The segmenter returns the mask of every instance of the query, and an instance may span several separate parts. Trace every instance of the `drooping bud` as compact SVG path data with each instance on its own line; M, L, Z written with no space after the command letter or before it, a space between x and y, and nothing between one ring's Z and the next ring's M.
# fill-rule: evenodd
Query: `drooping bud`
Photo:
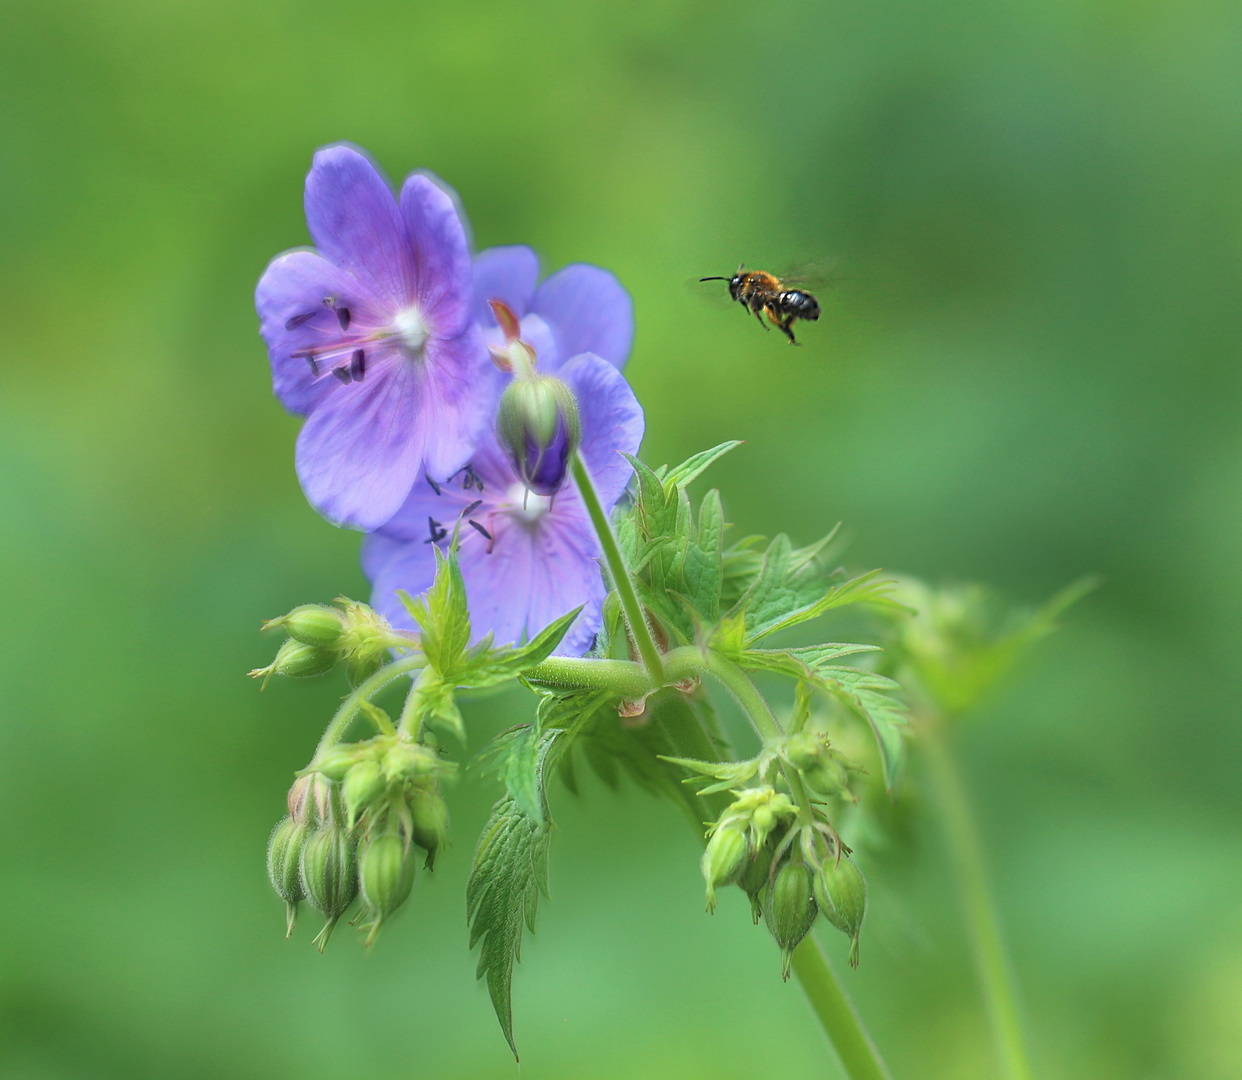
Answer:
M353 765L345 775L342 791L342 798L351 828L358 818L369 806L383 795L387 787L383 770L379 762L368 758Z
M747 895L750 901L753 922L758 925L763 913L762 895L769 883L773 852L771 844L764 844L756 852L753 857L747 860L737 880L737 884Z
M341 781L352 767L366 756L369 747L361 744L353 743L344 743L330 747L312 761L310 768L332 781Z
M410 642L395 634L387 619L368 605L339 596L337 602L341 604L344 630L338 646L346 661L347 673L351 685L357 686L381 667L390 648L408 646Z
M285 640L271 664L264 668L254 669L248 673L252 678L264 678L264 686L273 673L299 678L314 677L325 673L335 665L338 655L335 650L307 644L291 637Z
M503 392L499 405L496 422L496 432L517 474L530 491L541 496L553 496L564 482L570 456L576 451L581 439L581 426L577 403L567 384L553 377L533 373L528 377L516 377Z
M768 897L765 912L765 919L769 930L780 947L782 955L782 977L787 980L790 975L792 952L811 929L817 914L816 903L813 896L812 871L802 862L787 861L777 872Z
M416 785L413 789L410 802L410 808L413 827L413 841L426 851L425 867L432 870L437 850L446 838L449 817L447 804L437 789Z
M336 785L318 772L309 772L297 777L288 794L288 807L290 816L300 823L313 826L334 820L339 797Z
M269 878L277 894L285 901L287 918L287 938L293 933L299 902L306 896L300 877L300 858L309 830L305 825L286 817L274 829L269 841L267 860Z
M336 823L321 825L308 837L302 851L300 867L302 885L308 900L325 915L325 927L315 939L315 943L322 952L337 921L354 900L358 890L357 868L354 842L349 832Z
M860 933L866 911L867 887L862 873L848 857L842 855L839 860L828 859L815 877L814 892L820 909L833 925L852 939L848 962L855 968L859 962Z
M750 850L744 827L731 822L716 828L711 835L701 860L701 869L707 885L707 910L713 913L717 905L716 888L736 881L750 859Z
M365 843L359 855L359 876L363 898L376 917L366 944L371 944L382 922L400 907L410 895L415 875L415 859L400 834L389 831L376 836Z
M282 625L290 636L303 643L321 647L330 647L339 640L344 630L344 623L341 613L334 609L323 605L308 604L297 607L286 615L265 623L263 629Z

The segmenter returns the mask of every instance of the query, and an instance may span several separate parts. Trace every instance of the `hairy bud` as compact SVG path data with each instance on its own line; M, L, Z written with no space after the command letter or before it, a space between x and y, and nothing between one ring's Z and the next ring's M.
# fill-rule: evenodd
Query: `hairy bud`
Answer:
M858 967L860 934L866 911L867 887L862 873L848 857L843 856L838 860L827 860L815 877L814 892L820 909L833 925L852 939L848 962L854 967Z
M496 424L497 435L518 475L530 491L541 496L553 496L563 484L570 456L576 451L581 439L581 427L577 402L567 385L555 378L534 373L527 377L515 378L505 390L499 403Z
M385 832L372 838L363 845L359 855L359 876L363 898L376 917L367 944L372 942L382 922L400 907L410 895L415 875L414 857L398 832Z
M337 643L344 630L344 621L340 612L324 605L309 604L299 606L281 618L272 620L264 624L264 629L281 625L292 638L307 645L329 647Z
M701 867L707 886L707 910L714 913L717 903L715 888L735 882L749 861L750 851L745 829L732 822L714 829L701 860Z
M271 664L266 667L252 670L249 675L254 678L263 677L264 685L273 673L298 678L307 678L324 674L334 666L337 660L337 654L334 650L308 644L289 637L281 646Z
M345 775L342 791L342 798L351 828L365 810L385 793L387 786L383 770L379 762L371 759L366 759L353 765Z
M420 786L414 787L410 802L414 841L427 852L425 866L429 869L433 868L437 850L446 838L449 817L447 805L437 789Z
M341 781L355 764L359 762L367 753L369 746L354 743L343 743L330 747L312 761L311 769L332 781Z
M790 973L792 952L811 929L818 912L813 895L812 872L804 863L788 861L776 873L767 901L765 919L769 930L780 947L782 955L782 977L787 980Z
M291 817L285 817L274 829L269 841L267 859L269 878L276 893L285 901L287 918L287 938L291 935L294 929L299 902L306 896L300 877L300 858L309 830L306 825L296 821Z
M357 869L354 842L347 830L334 822L319 826L307 839L301 855L301 880L307 899L325 916L326 924L314 942L322 953L337 921L354 900L358 890Z

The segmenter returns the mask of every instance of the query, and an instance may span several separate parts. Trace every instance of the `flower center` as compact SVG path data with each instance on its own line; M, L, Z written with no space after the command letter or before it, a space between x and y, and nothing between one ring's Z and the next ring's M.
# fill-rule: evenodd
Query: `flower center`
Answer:
M399 339L401 349L410 359L418 358L429 335L429 329L423 320L417 307L410 307L397 313L393 321L393 330Z
M529 525L535 524L550 511L552 504L552 497L539 495L525 487L522 483L514 483L507 489L506 500L511 508L510 514Z

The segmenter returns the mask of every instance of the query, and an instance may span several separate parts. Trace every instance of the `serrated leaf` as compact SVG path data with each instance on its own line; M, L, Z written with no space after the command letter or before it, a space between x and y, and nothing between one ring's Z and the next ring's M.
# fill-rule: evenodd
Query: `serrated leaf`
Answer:
M464 743L465 739L464 721L455 700L453 687L445 683L439 674L430 665L420 673L413 690L414 697L413 708L420 721L441 735L450 735Z
M477 646L464 656L458 668L451 674L458 684L475 688L482 688L517 677L547 659L558 645L582 609L579 607L556 620L525 645L492 648L489 639Z
M746 649L737 655L736 662L748 670L764 670L787 675L796 679L805 679L812 676L818 667L828 662L845 656L881 650L879 646L853 643L825 643L820 645L794 648L784 650Z
M732 440L720 444L706 451L693 455L679 465L668 470L663 479L666 490L670 490L674 487L684 487L688 485L717 460L736 447L742 445L741 440Z
M880 755L887 789L893 791L901 772L905 749L902 730L907 724L905 705L892 694L900 688L893 680L875 673L847 667L822 666L815 669L812 682L833 694L835 698L868 723L874 735Z
M539 824L543 823L544 812L537 773L538 754L540 741L535 725L527 724L500 733L475 757L475 764L497 776L502 782L521 810Z
M698 790L700 795L707 795L736 788L754 776L759 766L759 758L739 762L727 761L712 762L661 755L661 760L685 769L693 774L683 779L683 783L707 784Z
M719 492L713 488L704 498L700 507L694 541L688 545L683 561L681 577L686 601L703 621L710 623L715 621L719 614L720 595L723 578L723 541L724 521Z
M513 965L520 960L523 926L533 933L540 894L548 895L548 854L552 824L547 811L543 776L560 732L541 737L536 750L535 773L542 814L540 821L530 816L510 793L497 802L480 836L466 890L467 919L470 926L470 948L480 944L477 977L485 980L503 1035L517 1058L512 1019L511 992Z
M451 549L447 556L433 545L437 570L432 586L418 597L412 597L402 589L397 594L420 627L420 647L432 668L446 677L460 661L470 637L470 626L465 589L455 551Z

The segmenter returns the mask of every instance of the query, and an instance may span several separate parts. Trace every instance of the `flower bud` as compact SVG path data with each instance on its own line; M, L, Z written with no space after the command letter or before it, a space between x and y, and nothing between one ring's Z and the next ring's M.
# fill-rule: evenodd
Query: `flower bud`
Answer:
M293 933L299 901L306 896L300 877L300 856L309 831L305 825L295 821L292 817L285 817L275 828L269 840L267 863L269 878L277 894L285 901L287 917L287 938Z
M570 455L576 451L581 439L581 428L578 407L570 388L558 379L533 373L528 377L515 378L504 391L499 404L496 423L497 435L518 475L530 491L542 496L553 496L563 484Z
M339 640L344 630L344 622L340 612L324 605L309 604L300 606L281 618L272 620L264 624L264 629L282 625L290 636L305 644L322 647L332 646Z
M309 768L332 781L341 781L350 769L366 755L369 747L355 743L344 743L332 746L314 759Z
M816 904L812 894L812 871L803 863L790 861L781 866L776 875L765 907L765 919L769 930L782 950L782 977L787 980L790 973L792 952L811 929L817 914Z
M290 637L285 640L271 664L266 667L252 670L249 674L253 678L263 677L265 686L272 673L300 678L312 677L327 673L337 662L337 653L333 650L304 643Z
M395 741L384 754L381 763L384 776L388 783L396 783L413 776L419 757L419 751L415 744L406 736Z
M386 791L387 785L381 764L372 759L366 759L353 765L345 775L342 791L343 802L351 828L362 813Z
M398 832L386 832L374 837L363 846L359 856L359 876L363 898L376 916L367 944L371 944L381 923L401 906L410 894L415 875L415 863L411 852Z
M410 805L413 827L413 841L427 852L425 867L429 869L433 868L437 849L446 840L449 815L447 805L437 789L416 786L413 790Z
M718 886L730 884L736 880L749 860L750 852L744 828L734 823L716 827L711 836L701 859L702 872L707 884L707 910L714 913L717 903L715 890Z
M867 886L862 873L849 858L842 855L838 860L827 860L815 877L814 892L820 909L833 925L852 939L848 962L854 967L858 967L860 934L866 910Z
M319 826L309 837L302 851L300 867L302 885L308 900L325 915L326 924L314 941L322 952L337 921L354 900L358 890L357 869L354 842L347 830L334 823Z
M737 880L737 884L747 895L750 901L753 922L757 925L762 917L763 910L762 895L769 883L773 852L771 844L763 844L751 858L747 860Z
M318 772L307 772L297 778L288 793L288 807L290 816L300 823L313 826L333 820L337 810L338 794L335 785Z
M818 761L823 744L821 739L814 732L802 731L788 737L785 748L785 756L791 765L800 770L804 770L810 768Z

